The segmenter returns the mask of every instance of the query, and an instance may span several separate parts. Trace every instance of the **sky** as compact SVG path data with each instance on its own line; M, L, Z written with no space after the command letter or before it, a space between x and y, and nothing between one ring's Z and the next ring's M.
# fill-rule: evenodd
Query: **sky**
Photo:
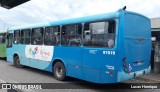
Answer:
M27 25L29 24L42 23L51 21L55 21L65 19L80 17L85 16L93 15L110 12L114 12L121 8L125 7L123 6L127 6L126 10L135 12L140 13L150 18L153 18L160 17L160 4L158 0L32 0L11 9L8 9L10 10L0 7L0 30L6 29L10 27Z

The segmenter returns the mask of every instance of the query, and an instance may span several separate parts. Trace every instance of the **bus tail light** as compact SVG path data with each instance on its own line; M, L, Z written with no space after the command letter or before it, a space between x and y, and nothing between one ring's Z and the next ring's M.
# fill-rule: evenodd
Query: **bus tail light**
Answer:
M123 62L123 66L126 67L126 58L125 56L122 60Z
M128 72L128 70L126 62L126 57L125 57L121 60L123 61L124 71L127 72Z

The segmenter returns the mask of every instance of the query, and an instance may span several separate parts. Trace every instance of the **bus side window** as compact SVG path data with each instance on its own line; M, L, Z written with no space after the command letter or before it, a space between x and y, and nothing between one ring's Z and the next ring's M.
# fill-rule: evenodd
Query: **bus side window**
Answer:
M31 38L31 44L36 45L42 45L43 43L43 28L34 28L36 29L32 29Z
M62 45L67 46L81 46L81 35L82 25L80 24L74 24L72 25L68 25L62 26L62 42L61 40Z
M30 29L23 29L25 30L21 30L21 44L30 44Z
M59 45L59 40L60 36L59 32L60 34L60 27L46 27L45 29L44 40L44 44L47 45Z
M31 30L30 29L26 29L24 32L25 38L24 37L25 41L25 44L30 44L30 37L31 39L30 34Z
M84 25L84 29L83 44L84 46L99 47L103 47L112 48L114 46L115 34L115 21L103 21L101 22L102 21L98 22L86 23Z
M20 43L20 30L16 30L15 32L14 30L14 43L16 44Z

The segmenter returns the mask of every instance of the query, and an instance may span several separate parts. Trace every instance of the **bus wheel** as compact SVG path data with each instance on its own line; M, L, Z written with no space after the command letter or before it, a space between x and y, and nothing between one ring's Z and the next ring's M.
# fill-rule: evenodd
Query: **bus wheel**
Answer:
M14 63L15 67L19 68L24 67L20 64L20 60L18 56L15 56L14 59Z
M53 72L54 70L54 75L56 79L60 81L64 81L66 78L66 71L63 63L61 62L56 62L58 63L55 63L54 68Z

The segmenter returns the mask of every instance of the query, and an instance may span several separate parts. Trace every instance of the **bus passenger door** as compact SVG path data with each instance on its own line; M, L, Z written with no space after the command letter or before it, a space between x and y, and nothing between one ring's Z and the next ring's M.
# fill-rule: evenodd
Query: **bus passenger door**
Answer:
M6 55L7 53L6 57L7 55L7 61L12 62L13 62L13 54L12 56L13 52L12 47L13 37L13 33L8 33L7 36L7 41L6 42L7 46Z

